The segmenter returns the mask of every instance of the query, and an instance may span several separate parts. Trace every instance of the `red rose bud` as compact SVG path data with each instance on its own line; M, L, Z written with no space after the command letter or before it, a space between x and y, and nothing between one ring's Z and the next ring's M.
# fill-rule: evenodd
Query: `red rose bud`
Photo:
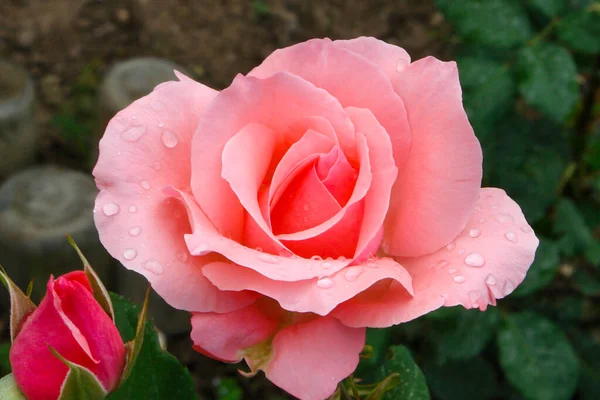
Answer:
M64 275L55 280L52 276L47 285L47 292L39 306L26 320L14 341L10 353L10 360L14 377L17 384L29 400L55 400L60 396L61 388L69 370L66 364L51 352L50 347L67 361L87 369L93 374L107 393L115 389L119 382L126 363L126 349L118 331L111 318L94 298L91 285L83 271L75 271Z

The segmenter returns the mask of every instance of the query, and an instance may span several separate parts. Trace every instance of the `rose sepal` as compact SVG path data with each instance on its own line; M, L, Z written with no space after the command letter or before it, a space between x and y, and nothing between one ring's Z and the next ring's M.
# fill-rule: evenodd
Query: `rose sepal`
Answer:
M94 374L86 368L67 360L63 357L52 347L48 346L53 355L62 361L69 369L61 388L60 394L57 400L103 400L108 394Z
M27 400L26 398L17 385L12 374L9 374L0 379L0 399L5 400Z
M36 309L36 305L31 300L9 277L4 269L0 264L0 280L8 290L11 302L10 319L10 331L11 343L15 339L22 325L22 321Z

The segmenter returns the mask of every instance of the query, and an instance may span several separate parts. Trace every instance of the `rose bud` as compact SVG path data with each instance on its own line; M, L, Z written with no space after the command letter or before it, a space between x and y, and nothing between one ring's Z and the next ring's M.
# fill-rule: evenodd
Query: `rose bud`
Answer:
M52 349L67 361L89 370L108 394L118 385L125 366L126 356L125 346L113 321L93 296L92 288L84 271L74 271L55 279L51 277L47 285L47 293L36 310L25 319L20 330L13 343L10 353L10 360L15 380L17 384L29 400L56 400L61 395L61 388L69 371L67 365L52 353Z

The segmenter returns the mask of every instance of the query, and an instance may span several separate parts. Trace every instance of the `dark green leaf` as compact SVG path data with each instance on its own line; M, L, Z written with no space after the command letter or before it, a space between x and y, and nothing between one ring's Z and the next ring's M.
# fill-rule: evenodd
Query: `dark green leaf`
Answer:
M559 248L556 243L548 239L540 238L540 243L536 253L534 262L527 273L526 278L513 294L515 296L525 296L545 287L554 279L558 270L560 260L559 255Z
M483 44L499 48L509 48L514 47L528 40L532 34L532 29L525 10L519 1L513 0L463 0L459 1L447 0L437 0L438 6L447 19L453 24L462 38L469 42Z
M600 282L591 275L585 270L580 268L577 268L572 278L576 286L584 295L595 296L600 295Z
M594 238L590 230L587 226L583 217L580 213L576 205L569 199L563 198L557 203L554 225L554 232L561 236L558 243L561 251L565 256L571 257L577 254L587 251L594 244Z
M522 48L519 52L517 68L519 79L518 89L526 101L548 117L556 121L564 121L573 109L579 97L579 88L577 80L577 71L575 63L570 53L562 47L547 43L540 43L534 46Z
M516 90L516 86L509 71L507 66L490 60L478 57L465 57L458 61L461 84L463 91L463 103L468 115L477 135L481 136L500 118L513 106Z
M584 155L584 159L587 165L593 169L596 170L600 169L600 129L599 129L589 138L586 150Z
M581 400L596 400L600 398L600 343L590 336L578 331L572 330L569 332L572 337L574 346L580 360L580 381L579 392Z
M431 339L435 346L440 360L444 361L448 359L465 359L473 357L479 354L494 335L500 318L499 312L496 308L490 307L487 311L483 312L476 310L468 310L461 307L453 307L454 316L452 318L434 321L431 334Z
M9 356L11 345L9 342L3 342L5 343L0 343L0 376L3 376L11 372L11 364L10 366Z
M580 52L589 54L600 53L600 9L596 11L583 10L569 14L562 20L561 20L557 31L559 39L567 46L572 49Z
M527 0L528 4L533 8L541 12L550 18L557 16L561 13L565 6L565 0Z
M107 398L111 400L122 400L133 399L156 400L170 399L175 400L187 400L196 398L192 379L187 369L180 364L175 357L161 349L157 335L151 324L147 321L145 331L143 345L129 379ZM111 293L111 297L115 312L116 324L125 343L134 338L140 309L122 297Z
M367 378L369 373L373 372L376 368L383 360L390 342L390 335L391 331L387 329L374 329L371 328L367 329L366 344L371 346L373 351L370 358L366 359L361 359L356 371L356 375L362 378Z
M217 394L219 400L241 400L243 396L243 392L239 385L238 381L233 378L223 378L218 380L217 387Z
M396 373L400 374L400 384L388 392L384 393L383 400L396 400L400 399L407 400L428 400L430 397L426 382L422 372L415 363L408 349L403 346L392 346L389 350L389 357L379 370L379 380L382 380L391 374Z
M433 394L441 400L486 400L494 397L497 393L497 389L498 385L494 376L493 368L484 360L480 357L458 361L450 361L440 365L433 363L429 363L425 365L424 371Z
M500 363L509 382L521 391L525 398L529 400L567 400L571 398L577 386L579 367L578 361L573 349L565 336L564 332L550 321L536 314L528 312L524 312L508 316L498 335L498 342Z

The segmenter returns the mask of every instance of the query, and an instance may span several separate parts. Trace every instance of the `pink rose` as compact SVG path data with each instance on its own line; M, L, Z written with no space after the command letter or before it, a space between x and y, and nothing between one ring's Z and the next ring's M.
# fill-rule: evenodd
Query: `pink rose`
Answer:
M456 64L429 57L412 63L405 50L370 37L343 41L313 40L274 52L247 76L237 75L231 86L220 93L179 74L179 82L164 83L112 119L100 144L100 157L94 172L100 192L96 204L96 223L105 247L128 268L145 276L160 295L174 307L194 312L192 337L199 352L230 362L245 358L253 370L262 369L275 384L302 399L323 399L333 392L338 382L355 369L364 340L365 327L384 327L412 320L444 305L483 309L512 292L523 279L533 259L538 242L517 204L500 189L481 188L482 152L463 108Z
M94 298L90 284L83 271L76 271L63 275L55 280L51 277L47 285L47 293L36 310L26 319L10 350L10 360L15 381L25 395L30 400L58 400L62 385L68 373L68 367L50 351L49 345L65 359L89 370L98 380L107 393L112 391L118 384L125 365L126 351L119 333L111 318Z

